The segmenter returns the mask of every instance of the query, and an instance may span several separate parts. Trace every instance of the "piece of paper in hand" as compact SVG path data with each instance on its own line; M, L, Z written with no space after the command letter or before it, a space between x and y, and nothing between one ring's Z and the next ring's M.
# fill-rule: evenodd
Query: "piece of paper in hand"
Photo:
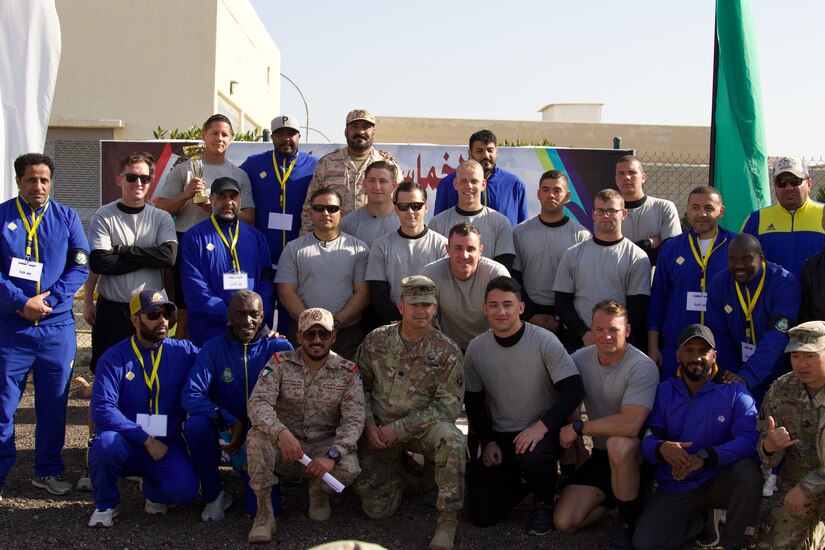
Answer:
M327 473L322 476L323 481L329 486L337 493L341 493L345 487L343 484L330 474ZM304 466L308 466L311 461L310 457L304 454L300 461Z

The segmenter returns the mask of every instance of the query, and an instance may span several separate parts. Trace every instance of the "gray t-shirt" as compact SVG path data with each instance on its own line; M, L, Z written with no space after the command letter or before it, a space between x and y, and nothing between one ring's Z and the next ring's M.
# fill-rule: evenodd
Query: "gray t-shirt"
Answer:
M486 206L477 214L469 216L458 213L456 207L448 209L433 217L428 226L432 230L448 237L450 229L457 224L466 222L474 225L481 231L481 243L484 247L483 256L491 259L501 255L510 254L515 254L513 240L512 227L507 217Z
M420 273L432 279L436 286L436 295L438 302L438 317L442 332L455 341L464 351L472 339L490 328L483 310L484 295L488 282L499 275L509 276L509 272L502 264L483 257L479 258L477 270L469 280L461 281L454 277L451 271L449 256L424 266Z
M642 239L658 236L663 240L682 234L680 218L676 206L671 201L650 196L646 196L644 203L636 208L628 208L628 215L622 222L622 235L634 243Z
M522 273L525 290L531 301L539 305L551 306L555 304L553 285L557 267L565 251L570 247L589 238L592 234L574 219L566 216L564 223L550 225L544 223L536 216L516 226L512 231L516 254L512 268Z
M392 304L400 300L402 279L408 276L419 274L424 266L446 256L447 239L437 232L429 230L415 239L402 236L396 230L377 239L370 248L369 258L366 276L366 281L389 281Z
M591 238L569 248L564 254L559 264L553 286L555 292L573 293L576 312L583 321L589 325L592 315L592 307L602 300L612 299L626 306L626 296L637 295L650 295L651 277L651 266L647 256L643 250L625 238L617 243L606 246L597 243Z
M119 201L115 201L99 208L92 216L89 227L89 237L90 249L110 251L117 245L148 247L156 246L168 242L177 242L174 223L171 217L167 212L148 204L138 214L128 214L119 209L117 205ZM163 268L142 268L136 271L120 275L100 275L97 287L99 294L110 301L129 302L134 294L146 288L160 290L164 289Z
M599 363L596 346L592 345L577 351L571 356L581 376L585 391L584 403L589 419L594 420L620 413L622 405L638 405L652 410L659 381L658 367L652 360L631 344L627 344L626 350L620 361L612 366L604 366ZM595 448L605 449L607 437L593 437Z
M387 215L379 217L368 214L362 207L347 215L340 221L340 230L365 242L369 247L373 246L374 241L380 237L398 229L401 224L398 217L393 210Z
M251 184L246 173L229 161L218 164L214 164L203 161L203 179L206 184L207 193L213 181L221 177L230 177L238 181L241 192L240 203L241 208L255 208ZM192 177L191 162L187 161L176 166L167 176L164 187L157 192L155 196L159 198L173 198L182 192ZM193 226L210 216L199 206L189 199L175 217L175 227L177 232L184 233Z
M369 249L364 242L342 232L334 241L320 241L311 231L288 243L280 257L274 283L298 285L297 293L307 308L319 307L326 309L334 314L342 309L353 293L353 283L365 281Z
M525 323L525 331L520 340L512 347L502 347L496 340L491 329L470 341L465 357L465 390L474 392L485 391L490 410L493 429L497 432L518 432L530 426L542 417L552 406L558 397L552 384L579 373L574 363L554 334L529 323Z

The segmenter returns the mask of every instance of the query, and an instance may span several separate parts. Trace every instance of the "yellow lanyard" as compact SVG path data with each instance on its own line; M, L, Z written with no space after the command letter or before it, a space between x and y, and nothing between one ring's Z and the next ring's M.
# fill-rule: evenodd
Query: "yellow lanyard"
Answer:
M287 190L286 186L288 178L289 178L297 160L297 156L294 158L287 169L286 164L286 158L283 162L282 172L285 174L282 176L277 164L275 153L273 150L272 159L276 177L280 185L281 192L280 203L282 213L286 213L286 206ZM286 247L286 231L282 230L282 246Z
M702 270L701 281L701 292L706 293L706 282L707 268L711 255L715 251L714 246L716 237L718 234L718 230L717 233L712 239L708 247L708 252L703 258L700 254L700 248L695 244L689 233L688 238L691 250L696 261ZM704 317L705 313L703 310L700 314L700 324L704 324ZM697 245L698 243L698 234L697 236Z
M742 309L745 314L746 322L750 325L746 329L746 336L755 346L757 342L756 339L755 329L753 321L753 313L756 304L762 292L766 276L766 265L764 260L761 265L763 273L754 295L751 299L749 288L745 285L747 301L743 298L739 283L735 283L736 290L739 302Z
M25 257L28 262L32 256L32 243L34 243L34 255L35 261L39 261L39 254L36 231L46 212L50 204L48 201L43 208L43 212L38 216L35 215L35 209L29 205L31 209L31 224L23 211L19 198L15 198L17 208L27 232L27 237L25 253Z
M159 414L159 407L160 385L158 377L158 371L162 353L162 344L158 346L158 352L156 357L154 351L150 351L150 357L152 361L152 372L150 377L146 372L144 361L136 342L135 337L132 335L131 342L132 348L141 366L145 382L149 390L149 405L150 415L154 404L155 414ZM157 386L157 391L154 398L152 396L152 390L155 385Z
M239 233L239 221L236 221L234 236L231 227L228 229L231 240L232 238L231 244L227 239L218 224L213 214L211 220L219 235L222 241L229 250L234 272L239 273L242 271L236 249Z

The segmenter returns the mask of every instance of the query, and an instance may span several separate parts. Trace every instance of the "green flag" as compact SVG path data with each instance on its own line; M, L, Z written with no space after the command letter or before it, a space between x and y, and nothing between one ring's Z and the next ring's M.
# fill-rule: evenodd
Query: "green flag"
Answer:
M722 192L726 211L721 223L727 229L738 232L749 213L770 204L770 194L765 133L763 124L762 103L754 26L752 17L750 0L716 0L716 45L715 49L713 113L711 131L710 183Z

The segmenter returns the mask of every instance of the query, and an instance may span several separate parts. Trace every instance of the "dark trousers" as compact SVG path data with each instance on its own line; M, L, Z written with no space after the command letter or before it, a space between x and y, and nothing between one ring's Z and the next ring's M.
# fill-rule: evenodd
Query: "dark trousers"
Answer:
M502 464L486 468L480 458L472 460L468 467L468 489L467 508L469 521L478 526L490 526L496 523L529 493L533 493L535 500L549 504L554 501L557 476L557 462L562 453L558 440L558 432L548 432L532 451L517 455L513 441L519 432L495 433L495 440L502 452Z
M762 477L760 468L755 459L747 458L721 468L716 476L699 488L689 491L654 494L645 508L636 526L632 546L637 550L672 549L696 538L701 532L703 525L703 511L715 509L727 509L726 523L722 531L720 544L746 548L752 537L746 533L749 527L756 527L761 497Z
M97 362L103 353L118 343L135 333L135 329L130 320L130 308L129 303L116 302L107 299L100 295L96 303L97 310L95 323L92 327L92 339L90 369L94 374Z

